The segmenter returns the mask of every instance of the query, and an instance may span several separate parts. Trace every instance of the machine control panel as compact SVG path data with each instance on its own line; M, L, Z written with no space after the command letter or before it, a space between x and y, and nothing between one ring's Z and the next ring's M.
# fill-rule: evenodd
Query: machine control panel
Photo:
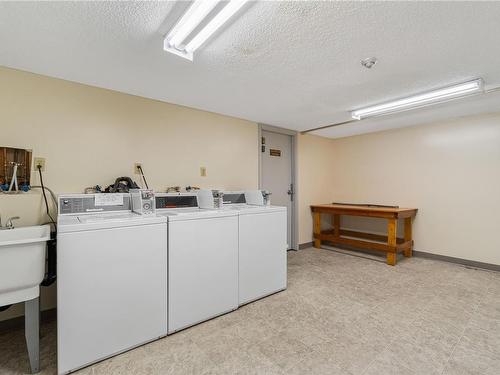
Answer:
M182 194L160 193L156 195L156 209L175 208L194 208L198 207L197 195L193 194Z
M130 194L132 201L132 211L141 214L153 214L155 211L155 195L153 191L148 189L131 189Z
M246 202L245 196L245 192L224 192L223 199L223 204L245 204Z
M122 197L122 201L118 204L103 205L99 204L99 199L96 204L96 195L94 194L64 195L58 196L59 214L74 214L98 212L126 211L130 210L130 197L126 194L116 193Z

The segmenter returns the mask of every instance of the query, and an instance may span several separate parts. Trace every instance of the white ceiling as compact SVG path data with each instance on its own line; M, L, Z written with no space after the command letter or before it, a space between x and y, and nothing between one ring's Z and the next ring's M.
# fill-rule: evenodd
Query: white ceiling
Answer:
M500 2L256 2L247 6L237 18L198 51L193 63L162 50L163 37L182 6L171 2L0 2L0 61L1 65L197 108L291 129L304 130L350 119L348 110L479 77L485 78L487 87L500 86ZM355 123L316 132L322 136L336 137L428 122L454 116L500 110L500 94L490 95L424 110ZM362 67L359 60L375 55L380 61L371 71Z

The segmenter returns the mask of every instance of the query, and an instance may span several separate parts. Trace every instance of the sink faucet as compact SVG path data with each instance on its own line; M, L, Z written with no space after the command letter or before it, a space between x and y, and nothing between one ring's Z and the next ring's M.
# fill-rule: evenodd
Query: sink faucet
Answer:
M21 218L18 216L13 216L15 217L10 217L6 222L5 229L14 229L13 220L17 220Z

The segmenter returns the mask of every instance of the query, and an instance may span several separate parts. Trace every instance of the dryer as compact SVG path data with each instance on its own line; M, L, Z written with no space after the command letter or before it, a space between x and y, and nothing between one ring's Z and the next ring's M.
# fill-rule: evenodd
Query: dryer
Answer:
M217 191L217 195L222 197L222 211L238 212L238 304L242 305L286 289L287 285L287 207L271 206L269 200L269 192L257 190L255 191L227 191L223 192ZM211 191L199 191L200 202L202 207L210 208L214 207Z
M168 330L169 334L231 311L238 308L238 214L234 211L203 210L198 207L197 194L185 193L156 193L156 214L168 218Z
M167 268L167 219L150 214L142 215L132 212L130 194L77 194L59 196L58 233L57 237L58 245L57 259L58 269L57 296L58 313L57 336L58 374L70 372L156 339L167 334L166 314Z

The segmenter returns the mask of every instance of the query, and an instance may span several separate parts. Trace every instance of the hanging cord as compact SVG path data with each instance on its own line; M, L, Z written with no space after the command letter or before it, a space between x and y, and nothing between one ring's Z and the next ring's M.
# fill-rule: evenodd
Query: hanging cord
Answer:
M41 166L38 165L37 167L39 174L40 182L40 186L34 186L41 188L44 201L46 208L46 213L54 227L54 232L51 233L51 239L47 243L46 268L45 276L41 283L42 286L47 287L51 285L56 281L57 277L57 244L56 240L57 234L57 225L50 213L48 202L46 194L47 189L50 193L53 201L57 206L57 201L55 195L52 190L44 186L42 173Z
M54 226L56 233L57 231L57 225L50 213L48 202L45 190L46 189L43 182L43 178L41 168L41 166L37 166L37 167L39 174L41 188L44 200L45 203L47 216L50 218L51 222Z
M44 189L50 193L51 197L55 207L57 207L57 199L55 193L49 188L45 186L43 187L39 185L33 185L32 184L31 189L37 189L35 188L42 189L42 188Z
M144 183L146 187L146 189L149 189L146 179L144 175L143 170L141 165L139 165L136 167L140 170L142 178L143 178Z

